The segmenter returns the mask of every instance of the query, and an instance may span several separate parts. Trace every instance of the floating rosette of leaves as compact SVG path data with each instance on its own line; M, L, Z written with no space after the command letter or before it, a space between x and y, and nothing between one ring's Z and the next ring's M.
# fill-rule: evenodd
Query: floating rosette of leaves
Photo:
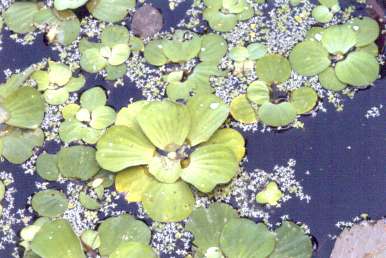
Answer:
M60 176L73 179L86 180L90 179L96 175L101 169L96 161L95 156L95 149L91 147L87 146L73 146L69 147L63 148L56 154L52 154L44 153L38 157L36 166L37 168L37 172L40 176L46 180L51 181L57 180Z
M221 203L215 203L206 208L195 209L186 225L186 229L193 233L194 238L193 243L196 247L196 257L209 257L250 258L260 257L277 258L289 257L310 258L312 255L312 245L310 237L304 231L300 226L288 221L284 221L280 227L274 231L270 231L264 223L255 224L254 222L247 219L239 218L238 214L231 206Z
M115 122L116 114L113 108L106 106L107 98L104 90L100 87L94 87L82 93L80 100L80 105L74 103L66 105L62 110L62 114L65 121L61 123L59 130L59 135L63 142L68 143L74 141L82 140L87 143L91 144L95 144L105 131L105 129Z
M317 5L312 11L312 17L317 21L321 23L327 23L332 20L333 17L336 12L340 11L340 7L339 2L338 0L319 0L320 5Z
M268 204L274 206L276 206L280 200L283 196L284 195L280 189L276 182L272 181L267 184L263 190L259 192L256 196L256 201L261 204Z
M168 97L174 101L180 99L185 100L193 93L212 93L213 90L210 84L210 76L222 76L226 74L221 71L217 67L221 58L227 53L227 43L221 36L211 33L205 35L201 37L194 33L188 31L178 30L174 34L172 39L152 40L146 46L144 52L144 56L147 62L156 66L162 66L166 64L178 64L186 62L195 58L199 59L200 63L191 70L176 70L164 76L164 80L167 84L166 90Z
M81 74L77 77L73 77L71 69L67 65L57 62L49 61L47 71L41 70L36 71L32 74L31 78L35 80L37 84L37 89L42 92L45 100L48 104L54 105L58 105L63 104L68 100L71 92L77 91L83 87L85 83L85 78Z
M179 221L189 216L193 208L195 201L189 183L203 193L210 193L217 185L227 183L235 176L238 169L238 164L244 154L244 139L237 131L230 129L218 129L228 117L229 111L228 106L220 99L213 95L195 95L184 105L167 100L150 102L135 102L117 114L117 125L108 129L98 142L96 157L102 168L114 172L119 172L115 179L117 191L125 193L129 201L141 201L147 214L154 220L164 222Z
M47 38L49 42L57 42L64 45L69 45L75 40L76 40L80 31L80 22L76 15L71 11L57 11L57 10L45 7L42 3L22 1L20 2L15 2L4 12L4 19L9 29L17 33L26 33L34 31L38 27L43 26L47 32Z
M317 92L309 87L301 87L296 89L289 93L289 96L281 97L283 96L276 97L274 96L279 92L263 81L255 81L248 86L246 94L242 94L232 100L230 107L230 112L233 118L238 121L245 124L250 124L255 123L259 120L266 125L274 127L283 127L295 121L297 115L305 114L311 111L315 106L318 100Z
M111 25L104 29L101 35L100 43L91 42L86 39L82 39L79 44L80 54L81 52L80 64L81 68L87 72L92 73L96 73L106 68L107 75L107 79L112 80L125 76L126 70L125 61L130 57L131 51L143 51L143 41L136 37L130 35L126 27L117 25Z
M235 65L234 74L238 75L240 74L249 73L254 70L255 65L255 61L263 57L267 54L267 50L268 51L266 46L260 43L251 43L253 44L249 44L247 47L241 46L237 46L233 48L229 51L229 55L232 60L235 61Z
M351 228L347 228L340 234L336 240L335 244L330 257L333 258L356 257L369 257L380 258L384 256L386 251L386 234L385 230L386 224L384 219L377 221L364 221L358 224L354 224Z
M292 68L301 75L306 76L313 76L318 75L321 85L328 90L337 91L343 90L348 85L358 88L363 88L369 86L378 78L379 72L379 64L376 58L378 51L374 42L377 38L379 34L379 27L377 22L367 17L361 19L356 18L351 21L341 25L334 25L324 29L315 29L308 37L305 41L296 45L290 54L289 58Z
M203 18L208 22L210 27L214 30L220 32L228 32L232 30L236 25L238 21L248 20L254 16L255 12L251 5L245 0L204 0L206 7L203 12Z
M44 141L44 135L42 131L39 127L43 119L44 113L44 102L40 93L34 88L23 86L25 82L36 68L33 66L21 73L12 75L7 81L0 86L0 155L12 163L16 164L20 164L24 162L32 156L34 147L42 146Z

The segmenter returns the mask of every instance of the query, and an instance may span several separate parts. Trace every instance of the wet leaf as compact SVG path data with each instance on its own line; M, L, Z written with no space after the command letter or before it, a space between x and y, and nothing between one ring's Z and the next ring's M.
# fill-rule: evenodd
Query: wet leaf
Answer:
M249 52L247 48L246 47L238 46L239 47L235 47L230 50L229 55L231 59L238 62L245 61L249 56Z
M33 25L33 19L34 15L38 12L38 4L33 2L21 1L20 2L16 2L11 5L4 13L4 20L7 26L13 31L17 33L23 33L32 32L35 28Z
M130 49L128 45L126 44L118 44L111 48L111 55L108 59L108 63L111 65L120 65L122 64L129 58L130 54Z
M94 17L102 21L110 22L114 23L122 20L126 17L130 9L135 9L136 0L92 0L87 3L87 8Z
M268 85L263 81L254 81L248 86L247 91L247 98L252 102L258 104L256 105L261 105L265 103L270 101L270 89Z
M89 210L98 210L100 207L100 205L96 199L89 196L84 192L80 192L79 197L79 201L83 207Z
M270 103L266 103L259 108L258 112L258 116L263 123L269 126L277 127L284 126L288 125L296 119L296 111L295 107L291 104L287 102L281 102L283 103L276 104Z
M144 45L143 41L139 38L134 36L131 36L129 40L129 46L132 51L144 51Z
M169 158L164 156L158 155L156 155L149 161L148 168L149 173L153 175L158 181L165 183L172 183L176 182L179 178L182 171L180 160L169 159Z
M60 86L64 86L65 84L69 82L72 76L72 73L69 67L63 64L56 62L49 61L48 66L48 78L50 83L56 84Z
M81 74L80 73L78 77L71 77L71 78L68 83L64 86L69 92L74 92L79 90L85 85L86 81L83 75Z
M153 220L161 222L175 222L180 221L188 217L192 212L195 201L194 197L188 185L182 181L178 181L171 184L167 184L155 181L149 185L146 191L143 196L142 200L144 208L146 212Z
M270 84L273 83L280 83L286 81L290 77L291 71L291 67L287 59L279 55L275 54L271 54L263 57L257 60L256 65L256 73L259 78L260 79Z
M266 204L273 205L273 206L277 205L280 200L283 196L283 194L278 186L276 182L272 181L273 182L268 183L263 190L259 192L256 196L256 201L261 204Z
M82 6L87 3L88 0L54 0L54 5L55 9L61 11L61 10L70 9L75 9Z
M112 26L108 26L102 31L101 38L101 43L105 46L112 48L117 45L120 44L128 44L130 36L127 28L123 26L117 25L110 25Z
M158 101L152 102L142 108L140 112L137 116L137 120L142 130L151 142L160 149L167 151L174 151L185 142L187 136L188 136L191 124L191 119L188 108L180 104L174 103L165 99L164 101Z
M36 162L36 169L39 176L46 180L51 181L56 181L58 178L60 173L57 164L57 155L45 153L42 153L38 158Z
M275 248L275 234L269 231L266 225L262 223L255 224L254 222L246 219L233 219L225 224L220 240L221 249L228 258L264 258L269 256Z
M100 49L96 48L89 48L84 51L81 56L80 60L80 64L81 68L87 72L91 73L95 73L101 70L107 65L107 61L101 54L101 53Z
M82 233L80 238L81 238L82 243L93 250L99 248L101 242L99 237L98 232L93 230L87 229Z
M127 71L126 65L124 62L123 64L114 66L109 64L105 67L107 75L106 78L108 80L116 80L125 76Z
M365 87L371 84L378 78L379 72L379 64L374 56L362 51L356 51L348 54L348 56L344 60L337 63L335 69L336 74L339 80L343 82L351 85L357 87Z
M330 62L328 51L319 43L311 40L307 40L296 45L291 52L289 58L292 68L298 73L305 76L313 76L323 71L330 66L331 60Z
M242 94L233 99L230 105L230 112L232 116L235 120L245 124L252 124L257 122L257 115L254 109L250 103L248 99L246 94Z
M252 43L247 46L248 52L248 58L251 60L256 60L265 56L268 50L266 46L260 43Z
M314 8L312 11L312 17L317 21L321 23L327 23L332 20L333 16L333 14L327 7L322 5L319 5L315 7Z
M270 256L270 258L294 257L299 258L311 258L313 250L312 249L312 243L310 237L306 234L302 228L293 223L288 221L284 221L280 227L275 231L277 240L276 246L274 252Z
M314 108L318 101L318 96L314 89L313 89L309 87L300 87L291 92L290 98L290 102L294 107L298 115L299 114L304 114L309 112Z
M98 140L96 158L100 166L112 172L117 172L126 168L133 166L148 164L149 160L154 155L155 148L141 132L135 129L124 126L113 126L107 130L105 134Z
M207 141L213 134L224 122L228 116L229 112L228 106L218 97L214 95L204 95L196 94L194 97L190 98L187 104L188 109L190 113L191 119L191 124L189 133L187 137L192 147L200 143Z
M176 63L185 62L195 57L199 54L201 47L201 39L197 34L192 34L192 38L184 41L179 38L183 38L186 33L185 31L176 31L173 40L164 40L162 45L163 51L166 57L172 62Z
M86 110L92 111L101 106L105 105L107 100L105 91L100 87L93 87L82 94L80 99L80 103L82 107L88 109Z
M114 123L116 116L115 110L110 107L104 106L100 106L98 107L92 111L91 116L90 126L96 129L104 129L108 127Z
M68 201L65 195L59 191L55 190L48 189L48 190L41 191L35 194L32 199L32 208L41 216L51 217L55 217L63 214L67 210L68 206Z
M355 34L353 30L347 26L339 25L334 25L336 26L331 26L325 29L323 33L322 39L321 41L323 46L332 54L343 54L349 51L356 43L356 38Z
M228 45L227 44L227 43L222 36L212 33L208 33L210 34L206 34L201 37L201 49L199 55L199 57L202 62L217 62L226 54Z
M141 100L142 101L137 101L130 104L126 107L122 108L117 114L116 118L115 125L122 125L136 129L140 130L140 128L138 123L136 119L136 117L145 105L149 104L148 103L147 101Z
M347 85L339 80L336 75L335 70L334 68L330 67L328 68L319 74L319 81L323 88L334 91L339 91L344 89Z
M379 50L378 51L378 47L375 43L371 43L368 45L364 46L357 49L359 51L363 51L374 56L378 56Z
M32 79L36 81L38 88L39 91L43 91L47 89L48 89L50 81L49 83L48 71L37 70L39 71L35 71L31 76Z
M153 65L157 66L161 66L167 63L169 61L168 60L164 53L162 48L164 47L162 45L163 41L161 40L151 40L145 47L144 52L144 56L147 62L148 62Z
M141 38L145 38L150 37L161 31L163 24L163 19L162 15L159 10L150 5L144 5L136 10L132 19L131 28L134 34L141 37Z
M129 243L124 243L119 246L114 251L109 257L110 258L156 258L156 255L150 246L143 243L137 242L127 242Z
M68 18L58 23L57 27L51 27L51 31L52 30L56 33L55 36L54 41L56 41L64 45L69 45L76 40L80 32L80 23L77 17L76 17L74 13L72 18ZM50 32L50 30L47 35L48 38Z
M73 141L81 140L84 136L86 132L85 130L86 126L82 123L74 118L71 118L61 123L60 127L59 128L59 135L62 141L66 143L69 143Z
M362 47L367 45L375 41L378 37L380 33L380 29L378 23L374 20L368 17L363 17L362 19L358 18L354 18L351 22L348 23L354 31L356 35L356 46L358 47Z
M210 27L214 30L220 32L226 32L230 31L236 26L238 19L237 15L233 14L225 14L213 8L206 8L203 13L204 17L208 22Z
M54 105L58 105L63 104L67 101L69 97L69 93L67 89L63 87L62 88L54 89L49 89L44 92L44 96L45 100L48 104Z
M221 144L212 144L210 145L200 146L189 156L189 165L185 168L183 170L181 177L184 181L194 185L199 191L206 193L211 192L217 185L229 182L236 174L238 167L238 162L234 153L231 149Z
M132 215L123 214L116 217L112 217L107 219L102 222L98 228L98 232L101 242L99 249L100 255L107 256L113 253L120 244L127 243L133 241L148 244L150 240L150 231L144 222L135 219Z
M185 229L191 232L194 236L193 244L198 247L198 248L201 253L205 253L209 248L218 247L220 246L220 236L223 230L225 224L232 219L238 218L237 212L230 206L226 204L222 203L213 203L207 208L201 208L195 209L190 217L190 220L186 223Z
M80 241L73 231L69 222L63 219L52 221L44 224L41 229L36 235L31 244L32 251L41 257L48 258L66 258L70 256L72 258L85 258L81 245Z
M59 151L58 156L58 164L59 170L62 175L67 178L72 178L76 179L87 180L93 177L100 169L95 159L95 149L91 147L87 146L70 146L72 147L63 148Z

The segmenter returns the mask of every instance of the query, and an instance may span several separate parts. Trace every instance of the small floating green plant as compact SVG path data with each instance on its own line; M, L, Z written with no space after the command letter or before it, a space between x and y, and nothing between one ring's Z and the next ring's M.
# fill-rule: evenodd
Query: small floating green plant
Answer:
M116 188L120 191L130 195L131 200L141 201L147 214L154 220L164 222L179 221L189 216L193 208L195 201L193 194L188 184L205 193L211 192L217 185L227 183L235 176L238 169L238 164L244 152L240 155L239 151L244 149L244 138L236 131L226 131L218 130L228 116L229 112L228 106L220 99L213 95L195 95L184 105L167 100L150 102L133 103L135 112L124 111L127 116L125 120L119 119L119 125L109 128L97 144L97 151L96 156L99 163L104 169L114 172L124 171L119 173L116 178Z
M256 61L266 55L268 50L266 46L260 43L251 43L247 47L241 46L237 46L229 50L229 54L230 58L235 61L235 65L234 72L235 75L247 74L253 72L255 67Z
M317 21L321 23L327 23L331 21L333 17L336 12L340 11L340 5L338 0L319 0L320 5L317 6L313 8L312 13L312 17Z

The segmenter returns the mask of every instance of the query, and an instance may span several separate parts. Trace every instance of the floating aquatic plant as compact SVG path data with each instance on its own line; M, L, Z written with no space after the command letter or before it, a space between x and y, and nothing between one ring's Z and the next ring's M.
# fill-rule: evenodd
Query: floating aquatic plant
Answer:
M116 176L116 187L118 191L127 193L131 201L142 201L145 210L152 219L165 222L170 221L179 221L189 216L192 210L195 200L188 183L192 185L200 191L206 193L211 192L217 185L229 182L236 174L239 162L242 157L244 142L243 138L235 131L226 131L218 130L228 116L229 111L227 105L214 95L195 95L184 105L167 100L136 104L137 108L130 108L133 112L124 111L128 118L124 120L120 119L120 125L109 128L99 141L97 145L97 159L100 165L105 169L115 172L127 169ZM122 124L126 120L127 124Z
M36 68L31 67L21 73L13 75L4 83L0 86L0 155L9 161L16 164L20 164L27 160L33 153L33 148L42 145L44 140L44 135L42 131L39 127L43 119L44 113L44 103L41 94L34 88L22 86Z
M331 21L335 13L339 11L340 9L339 1L337 0L319 0L320 5L317 6L313 8L312 13L312 17L317 21L321 23L327 23Z
M95 144L105 131L105 129L114 123L116 115L114 109L106 105L107 100L105 92L101 87L93 87L82 94L80 98L80 105L76 104L67 104L62 110L63 118L66 120L60 125L59 132L60 138L66 143L79 140L82 140L87 143L91 144Z
M124 63L129 57L132 51L141 51L143 47L143 44L141 40L135 37L130 35L126 27L117 25L112 25L105 28L102 33L100 43L91 42L86 39L82 39L79 44L80 54L81 52L80 65L82 69L90 73L95 73L100 71L106 69L108 79L113 80L123 76L126 72L126 67Z
M263 81L255 81L250 84L247 89L247 94L242 94L232 100L230 107L230 111L233 118L241 123L250 124L255 123L259 120L268 126L279 127L285 126L291 123L296 119L297 115L309 113L314 108L318 100L318 97L315 91L309 87L301 87L294 90L289 93L289 98L285 99L281 98L274 99L274 90Z
M32 74L31 78L35 80L37 84L37 89L42 92L45 100L48 104L54 105L58 105L63 104L68 100L71 92L77 91L83 87L85 83L85 78L81 74L77 77L73 77L71 69L68 66L58 62L49 61L47 71L41 70L36 71Z
M378 77L379 71L379 64L376 58L377 53L374 43L379 34L379 27L377 22L367 17L361 19L356 18L342 25L334 25L324 29L319 29L309 36L307 40L296 45L290 54L289 58L291 65L296 72L305 76L311 76L318 75L320 83L324 88L335 91L339 91L351 85L357 88L363 88L368 86L374 82Z
M281 191L276 182L272 181L267 184L263 190L259 192L256 196L256 201L261 204L266 204L273 205L273 206L277 205L280 200L283 196L284 195Z
M225 74L217 68L220 60L227 52L227 43L221 36L211 33L200 37L196 34L188 31L178 30L174 34L172 39L153 40L146 45L144 52L145 60L154 66L160 66L171 63L183 63L198 57L201 62L194 67L192 71L178 70L172 72L164 76L164 79L167 83L166 91L169 98L173 100L181 99L185 100L193 93L212 93L213 91L209 80L211 76L221 76Z
M267 50L268 51L266 46L260 43L254 43L250 44L246 47L242 46L238 46L233 48L229 51L229 55L231 59L235 61L235 68L234 72L236 75L240 74L249 73L254 70L255 65L255 61L263 57L267 54Z
M197 257L218 257L241 258L264 257L274 258L295 257L310 258L312 254L312 245L310 237L306 235L302 228L291 222L283 221L282 225L275 231L270 231L264 223L255 224L254 222L247 219L239 218L236 211L230 206L222 203L215 203L206 208L195 209L186 225L186 229L193 233L194 238L193 243L197 248L196 253Z
M68 206L68 200L64 194L56 190L49 189L47 190L41 191L35 194L32 199L32 207L40 216L49 217L56 217L63 214L67 210Z
M213 30L221 32L227 32L232 30L236 25L238 21L248 20L253 17L255 13L253 7L245 0L205 0L206 9L204 9L203 14L203 18L208 21L209 25Z
M124 19L128 14L130 10L135 8L136 0L89 0L87 4L87 8L92 15L96 18L100 20L113 23L118 22Z

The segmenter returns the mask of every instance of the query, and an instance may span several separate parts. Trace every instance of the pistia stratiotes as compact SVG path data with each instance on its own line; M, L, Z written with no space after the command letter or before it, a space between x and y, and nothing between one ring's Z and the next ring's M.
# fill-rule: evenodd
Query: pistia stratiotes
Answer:
M200 191L206 193L211 192L217 185L229 182L237 174L238 164L244 154L244 139L237 131L230 129L219 129L229 115L229 107L214 95L195 95L184 105L167 100L148 102L142 101L133 103L118 113L116 125L108 129L97 144L96 158L102 168L115 172L123 171L116 176L116 187L119 192L126 192L128 201L142 201L145 210L152 219L163 222L179 221L189 216L195 203L193 194L188 184L192 185Z

